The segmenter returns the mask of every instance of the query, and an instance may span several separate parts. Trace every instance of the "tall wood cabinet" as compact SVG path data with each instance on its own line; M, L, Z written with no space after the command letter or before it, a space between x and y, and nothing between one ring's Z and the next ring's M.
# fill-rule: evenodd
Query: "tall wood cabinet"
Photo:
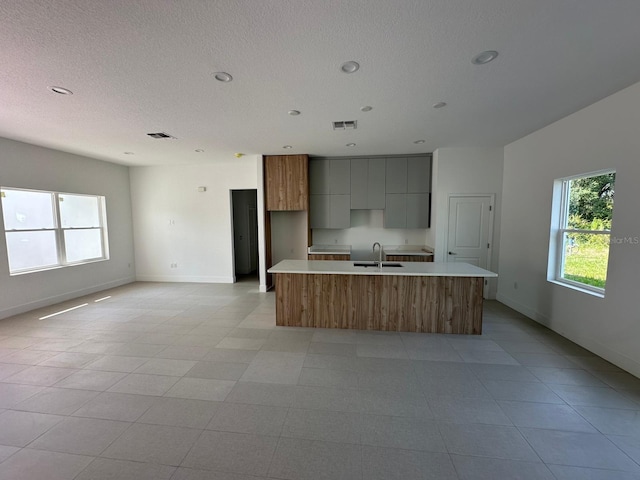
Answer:
M309 206L308 171L308 155L285 155L283 156L264 156L264 169L267 211L285 211L308 210Z
M273 265L272 244L272 235L276 240L287 233L273 231L272 212L281 212L306 211L304 217L305 227L307 232L304 251L311 243L311 232L309 226L309 188L308 155L285 155L281 156L263 156L265 215L265 265L267 270ZM269 289L273 284L271 274L266 274L266 285Z

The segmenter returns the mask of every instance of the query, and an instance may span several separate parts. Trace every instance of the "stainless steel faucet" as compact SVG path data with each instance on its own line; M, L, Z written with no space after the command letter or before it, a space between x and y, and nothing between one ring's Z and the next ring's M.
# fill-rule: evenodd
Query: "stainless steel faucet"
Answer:
M375 242L372 249L375 254L376 244L378 247L379 253L379 257L378 264L379 268L382 268L382 248L380 243L379 242Z

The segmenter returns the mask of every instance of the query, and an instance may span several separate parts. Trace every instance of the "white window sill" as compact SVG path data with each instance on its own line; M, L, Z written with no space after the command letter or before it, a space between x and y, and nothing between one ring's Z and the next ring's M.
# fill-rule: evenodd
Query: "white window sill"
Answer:
M46 271L61 269L82 265L103 262L109 260L109 258L97 258L99 259L94 259L61 265L56 265L47 267L11 272L8 274L11 276L17 276Z
M604 292L597 291L587 288L579 286L573 283L566 282L561 280L553 279L548 279L549 282L560 286L568 288L593 296L600 298L604 298Z

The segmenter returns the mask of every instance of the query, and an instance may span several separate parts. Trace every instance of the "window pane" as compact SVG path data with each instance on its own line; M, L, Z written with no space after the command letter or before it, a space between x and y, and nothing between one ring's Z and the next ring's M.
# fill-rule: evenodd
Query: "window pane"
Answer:
M7 232L6 234L9 263L10 272L41 267L53 266L58 264L57 251L55 233L52 231L30 231L28 232Z
M47 229L55 227L52 198L52 194L47 192L38 192L8 189L2 191L4 195L2 202L5 230L42 229Z
M574 179L569 182L569 207L567 228L587 230L610 230L612 217L615 185L615 172L603 175Z
M564 263L564 271L563 278L588 285L605 289L609 249L610 234L564 233L564 250L565 254Z
M102 233L100 229L93 229L89 230L65 230L64 233L66 253L66 258L67 262L75 262L99 258L103 258L102 245Z
M63 228L86 227L100 227L100 225L98 197L91 196L71 195L65 194L59 196L60 200L59 204L60 208L61 225Z

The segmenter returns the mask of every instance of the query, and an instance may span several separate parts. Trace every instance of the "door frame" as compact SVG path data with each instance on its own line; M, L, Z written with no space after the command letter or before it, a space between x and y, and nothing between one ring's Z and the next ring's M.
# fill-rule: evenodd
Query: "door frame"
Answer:
M255 210L256 218L255 218L258 230L256 240L257 272L260 279L260 260L261 256L260 251L260 220L258 216L260 207L259 205L260 201L259 192L257 188L235 188L233 189L229 189L230 217L231 249L232 284L237 282L236 271L236 255L235 236L234 213L234 207L236 210L239 206L234 204L234 192L245 191L253 191L256 195L256 205ZM247 218L248 224L252 223L250 218Z
M449 214L451 203L451 199L454 197L484 197L489 198L490 212L489 210L488 239L489 247L487 253L487 262L486 269L490 270L492 261L494 242L493 240L494 228L495 204L496 194L494 193L449 193L447 199L447 223L444 235L444 243L445 249L448 249L449 231L449 226L450 218ZM488 300L489 283L490 279L485 279L484 284L483 297ZM443 252L447 263L449 256L447 252Z

